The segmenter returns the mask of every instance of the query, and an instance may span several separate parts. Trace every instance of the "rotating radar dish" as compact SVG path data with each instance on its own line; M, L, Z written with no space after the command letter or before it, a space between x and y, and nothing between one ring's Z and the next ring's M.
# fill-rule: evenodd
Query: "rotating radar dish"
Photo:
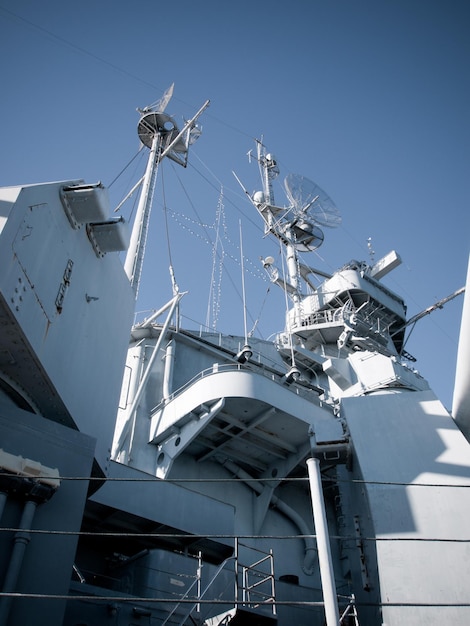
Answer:
M284 181L285 190L288 198L292 205L293 212L299 216L307 214L317 223L322 226L334 228L340 225L342 220L340 213L333 201L317 184L302 175L294 174L289 174Z

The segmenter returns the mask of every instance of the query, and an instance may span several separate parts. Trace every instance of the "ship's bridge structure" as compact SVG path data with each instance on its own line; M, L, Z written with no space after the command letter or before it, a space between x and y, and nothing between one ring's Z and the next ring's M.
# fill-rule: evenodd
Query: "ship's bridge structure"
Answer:
M388 355L399 355L402 349L406 311L404 300L377 279L378 272L364 263L351 261L332 276L326 279L309 295L302 298L300 305L300 315L296 316L296 310L291 310L287 316L286 327L300 339L303 347L309 350L315 350L323 346L343 348L375 350ZM392 252L383 260L381 276L401 262L397 254Z

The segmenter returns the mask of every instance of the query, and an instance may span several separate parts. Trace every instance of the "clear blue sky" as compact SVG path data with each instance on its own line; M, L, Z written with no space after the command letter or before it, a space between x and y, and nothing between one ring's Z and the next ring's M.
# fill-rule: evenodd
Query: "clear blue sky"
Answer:
M1 153L0 186L78 178L110 184L138 151L136 107L153 103L173 81L176 89L167 111L178 120L191 117L207 98L212 104L202 118L203 134L191 155L188 169L165 165L156 195L147 260L137 310L157 308L171 296L168 268L170 253L180 290L189 291L182 304L184 316L202 324L206 321L212 272L217 278L219 267L213 264L210 240L222 185L228 237L224 244L226 265L220 285L219 330L243 335L240 268L237 264L240 219L243 233L249 325L259 318L257 329L265 338L284 326L284 294L267 283L259 272L259 257L277 253L277 243L263 239L261 222L231 174L234 169L250 191L259 188L257 168L245 156L260 136L280 162L282 176L294 171L315 180L334 200L344 217L341 228L327 231L324 245L305 262L329 272L351 259L368 259L367 239L371 237L376 259L395 248L404 261L385 281L406 298L410 317L464 285L469 251L470 159L470 4L463 0L320 0L201 2L54 0L0 0L0 32L1 76L0 119ZM421 321L412 334L406 349L418 358L417 367L448 407L451 402L462 296ZM114 206L143 169L138 158L110 189ZM274 192L280 205L286 201L281 188ZM133 201L122 209L130 217Z

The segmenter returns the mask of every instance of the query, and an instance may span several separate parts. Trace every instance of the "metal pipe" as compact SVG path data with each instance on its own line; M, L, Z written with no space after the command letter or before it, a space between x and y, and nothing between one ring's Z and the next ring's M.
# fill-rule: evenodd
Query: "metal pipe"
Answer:
M171 322L172 316L177 304L183 295L178 293L172 300L168 314L152 353L143 376L132 403L129 413L130 415L135 411L140 400L153 366L153 364L160 349L162 343L166 335L167 330Z
M150 327L154 320L156 320L161 315L169 308L173 305L174 298L169 301L158 310L153 313L150 317L145 320L140 324L136 325L136 328L145 328ZM180 298L188 292L180 292L177 294Z
M116 458L123 445L126 438L133 427L133 423L136 418L135 413L153 366L156 357L159 352L160 348L170 324L173 313L179 301L184 294L177 294L162 310L170 309L157 341L153 349L152 354L146 368L137 390L135 394L128 412L128 418L115 445L112 456ZM128 452L129 456L131 452L131 443Z
M174 147L187 131L190 130L197 119L210 104L210 100L206 100L205 102L197 112L190 120L186 122L181 131L174 137L169 145L163 150L159 156L159 160L162 160Z
M30 531L37 506L36 502L29 500L25 504L20 522L19 529L14 536L12 553L9 562L8 568L3 585L3 593L8 594L15 591L20 572L25 550L31 539ZM13 598L13 596L4 595L0 600L0 626L6 626Z
M326 626L339 626L339 613L333 567L332 562L327 522L322 490L320 468L320 463L318 459L314 458L308 458L307 463L314 521L317 540L317 544L325 612L326 622Z
M125 197L118 205L114 210L114 212L118 212L119 210L123 205L133 194L142 183L144 179L145 176L142 176Z
M157 153L161 138L160 134L155 134L153 138L146 169L140 198L132 231L130 243L125 260L124 269L131 283L137 298L144 255L144 251L153 197L153 192L155 180L157 160Z
M7 493L3 492L0 492L0 521L2 516L8 496Z
M175 357L175 343L173 339L168 343L166 350L164 358L165 365L163 374L162 397L163 401L167 401L169 399L172 392L173 368Z
M312 531L301 516L290 506L276 496L272 495L270 500L271 504L275 507L296 525L302 535L304 535L305 551L305 555L302 569L306 575L313 575L313 568L317 555L317 551L314 540L310 536ZM225 467L243 481L257 493L261 494L264 489L262 482L255 480L244 470L228 459L223 464Z

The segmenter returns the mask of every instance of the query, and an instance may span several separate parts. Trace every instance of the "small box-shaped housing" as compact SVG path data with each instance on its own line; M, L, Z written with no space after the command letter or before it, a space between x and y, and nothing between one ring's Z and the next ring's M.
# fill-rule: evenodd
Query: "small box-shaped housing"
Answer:
M107 190L100 182L95 184L82 184L63 187L61 191L61 200L67 215L73 227L77 228L82 224L93 222L102 222L106 220L109 214L109 200Z

